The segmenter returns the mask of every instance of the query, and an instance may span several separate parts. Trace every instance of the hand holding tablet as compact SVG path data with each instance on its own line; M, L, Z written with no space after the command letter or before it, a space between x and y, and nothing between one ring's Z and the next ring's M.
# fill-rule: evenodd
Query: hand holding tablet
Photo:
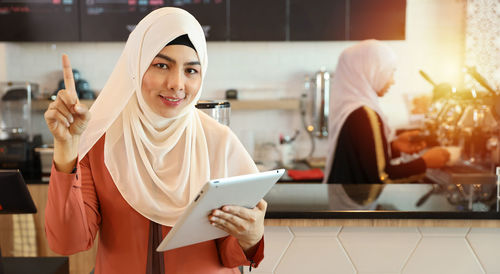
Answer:
M214 222L218 225L212 225L209 221L209 215L217 211L224 214L224 210L215 210L227 205L229 209L226 214L237 208L230 205L235 205L246 208L247 210L240 208L238 213L235 212L224 216L220 216L224 221L237 215L247 219L256 218L263 218L263 212L265 212L265 202L260 202L265 195L279 179L284 173L284 169L276 170L226 178L214 180L207 182L196 197L191 203L183 214L158 247L156 251L164 251L226 236L231 232L238 233L237 231L250 231L251 229L238 228L236 224L249 223L241 220L237 221L231 221L231 224L221 225L222 222ZM252 239L252 235L233 235L239 239ZM240 242L244 249L246 242ZM218 228L218 226L225 229Z

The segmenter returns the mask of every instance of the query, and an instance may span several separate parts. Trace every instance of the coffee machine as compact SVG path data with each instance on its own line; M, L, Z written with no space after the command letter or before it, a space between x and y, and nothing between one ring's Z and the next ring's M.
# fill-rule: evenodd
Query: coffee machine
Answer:
M35 154L34 148L42 144L41 135L34 135L32 131L32 118L31 107L32 101L38 91L38 85L33 83L25 82L0 82L0 169L19 169L26 180L36 180L40 178L40 162L39 157Z
M436 85L433 92L433 103L425 117L423 133L437 145L459 147L461 152L459 160L456 164L437 170L428 170L427 177L446 183L478 184L495 182L495 167L500 166L500 92L493 89L475 69L470 67L464 70L483 86L484 90L466 89L458 90L449 86L449 88L441 88L436 93ZM446 87L444 84L439 87Z

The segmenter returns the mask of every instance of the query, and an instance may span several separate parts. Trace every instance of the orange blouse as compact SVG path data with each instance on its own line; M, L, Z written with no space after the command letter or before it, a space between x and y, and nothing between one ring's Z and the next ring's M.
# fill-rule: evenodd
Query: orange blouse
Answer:
M53 165L49 184L48 201L45 214L46 234L50 248L59 254L68 255L90 249L99 230L98 246L95 273L145 273L147 263L150 220L144 217L136 211L125 201L116 187L104 163L104 137L102 137L79 163L77 172L73 174L58 172ZM256 253L248 259L234 237L229 236L222 238L164 252L165 273L240 273L237 267L241 265L249 265L252 260L255 268L263 258L264 240L259 241ZM168 233L171 227L162 226L162 232L163 238Z

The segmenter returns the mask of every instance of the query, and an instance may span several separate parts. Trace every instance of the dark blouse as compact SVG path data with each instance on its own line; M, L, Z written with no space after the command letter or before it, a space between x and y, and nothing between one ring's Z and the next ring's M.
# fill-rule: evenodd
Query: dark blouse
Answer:
M395 165L391 164L391 157L397 157L401 152L392 150L389 155L388 145L384 130L383 123L377 113L368 107L364 106L357 109L350 114L343 125L339 135L332 168L329 177L328 183L350 183L354 184L381 183L408 183L416 181L423 178L426 168L425 162L422 158L418 158L412 161Z

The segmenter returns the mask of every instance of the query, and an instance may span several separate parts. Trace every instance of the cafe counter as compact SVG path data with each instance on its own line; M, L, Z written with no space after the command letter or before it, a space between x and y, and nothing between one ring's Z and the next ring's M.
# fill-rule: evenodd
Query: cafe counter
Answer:
M274 186L264 199L268 202L265 224L265 260L251 273L429 273L500 273L497 247L500 243L500 215L498 209L496 184L468 185L405 184L381 185L351 185L308 183L279 183ZM56 256L48 247L44 232L44 215L48 184L28 184L39 213L33 214L37 257ZM93 267L96 249L95 245L91 250L70 256L71 273L88 274ZM4 257L13 255L13 223L4 215L0 221L0 243Z
M496 246L500 246L500 214L498 210L497 188L495 184L474 185L398 184L385 185L295 184L277 184L265 198L268 203L265 225L266 256L256 273L496 273L500 272L500 263L497 259Z

